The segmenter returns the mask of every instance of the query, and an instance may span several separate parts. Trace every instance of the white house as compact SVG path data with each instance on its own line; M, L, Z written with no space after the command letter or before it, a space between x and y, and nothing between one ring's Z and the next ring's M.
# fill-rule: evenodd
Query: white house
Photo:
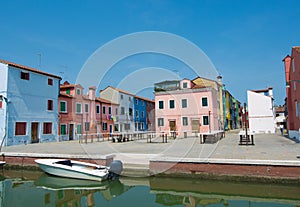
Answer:
M134 95L127 92L111 86L109 86L103 90L100 91L100 97L107 100L111 101L113 103L118 104L118 108L116 110L116 117L117 117L114 123L114 131L117 132L133 132L135 128L134 115Z
M57 128L58 126L58 102L59 88L61 77L47 73L36 69L10 62L4 60L0 60L0 139L4 146L15 145L31 143L56 141L58 132Z
M249 127L250 131L257 133L275 133L276 126L275 125L275 114L272 88L270 87L271 88L260 90L247 90L248 107Z

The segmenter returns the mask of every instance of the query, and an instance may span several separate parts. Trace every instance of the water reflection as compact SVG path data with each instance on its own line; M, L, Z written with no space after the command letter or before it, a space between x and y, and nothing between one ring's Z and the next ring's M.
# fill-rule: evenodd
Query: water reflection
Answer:
M211 207L228 206L257 206L262 207L266 206L287 207L300 207L300 187L297 185L270 185L220 182L216 181L208 181L196 179L146 178L148 179L134 178L122 178L116 181L97 182L63 178L50 176L42 174L35 177L23 173L22 176L16 177L16 174L8 173L7 175L14 175L12 176L0 177L1 206L10 207L27 206L36 207L64 206L73 207L110 206L128 206L132 207L137 206L181 206L186 207L207 206Z

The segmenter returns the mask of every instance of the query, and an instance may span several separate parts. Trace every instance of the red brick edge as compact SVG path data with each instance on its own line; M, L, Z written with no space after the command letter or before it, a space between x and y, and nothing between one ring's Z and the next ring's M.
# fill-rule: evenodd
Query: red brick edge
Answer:
M36 164L34 160L39 159L45 159L43 158L39 157L23 156L22 157L18 156L4 156L3 155L2 160L6 162L6 165L12 166L13 165L23 167L29 167L34 166L38 167L37 162ZM108 166L113 160L113 157L109 157L109 158L104 159L80 158L75 158L71 160L93 163L95 164ZM51 157L51 159L69 159L71 158L57 157L58 158ZM46 159L48 158L44 158Z
M250 176L263 177L277 177L296 178L300 179L300 166L265 165L249 164L230 164L208 163L184 162L159 161L158 161L150 161L149 167L151 174L201 174L201 173L218 175L239 176L247 176L252 177Z

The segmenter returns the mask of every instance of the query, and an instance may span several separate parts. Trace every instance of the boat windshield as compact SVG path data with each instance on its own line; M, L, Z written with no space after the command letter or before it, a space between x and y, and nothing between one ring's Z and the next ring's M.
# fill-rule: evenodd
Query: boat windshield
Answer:
M56 164L60 164L70 166L72 166L71 160L63 160L55 162Z

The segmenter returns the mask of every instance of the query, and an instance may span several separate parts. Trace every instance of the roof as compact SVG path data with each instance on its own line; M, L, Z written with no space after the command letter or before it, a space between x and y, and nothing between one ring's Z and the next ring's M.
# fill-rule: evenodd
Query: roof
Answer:
M113 104L117 105L117 104L105 99L96 97L96 101L97 101L108 104Z
M3 60L0 59L0 63L1 63L11 66L24 70L27 70L28 71L37 73L48 76L59 79L59 80L63 79L61 77L56 75L45 72L31 67L26 66L19 64L14 63L9 61Z
M132 94L124 90L117 88L116 88L112 86L110 86L106 87L104 90L100 90L103 91L107 89L107 88L111 88L119 92L132 96L136 98L151 102L154 102L154 100L153 100L139 96Z
M266 89L252 90L250 90L257 93L270 92L268 91L273 89L274 88L270 87Z
M63 97L74 98L73 96L65 93L60 93L59 96Z
M67 81L64 82L64 83L60 85L61 90L62 89L67 88L72 88L79 87L83 89L83 87L79 84L71 84Z

